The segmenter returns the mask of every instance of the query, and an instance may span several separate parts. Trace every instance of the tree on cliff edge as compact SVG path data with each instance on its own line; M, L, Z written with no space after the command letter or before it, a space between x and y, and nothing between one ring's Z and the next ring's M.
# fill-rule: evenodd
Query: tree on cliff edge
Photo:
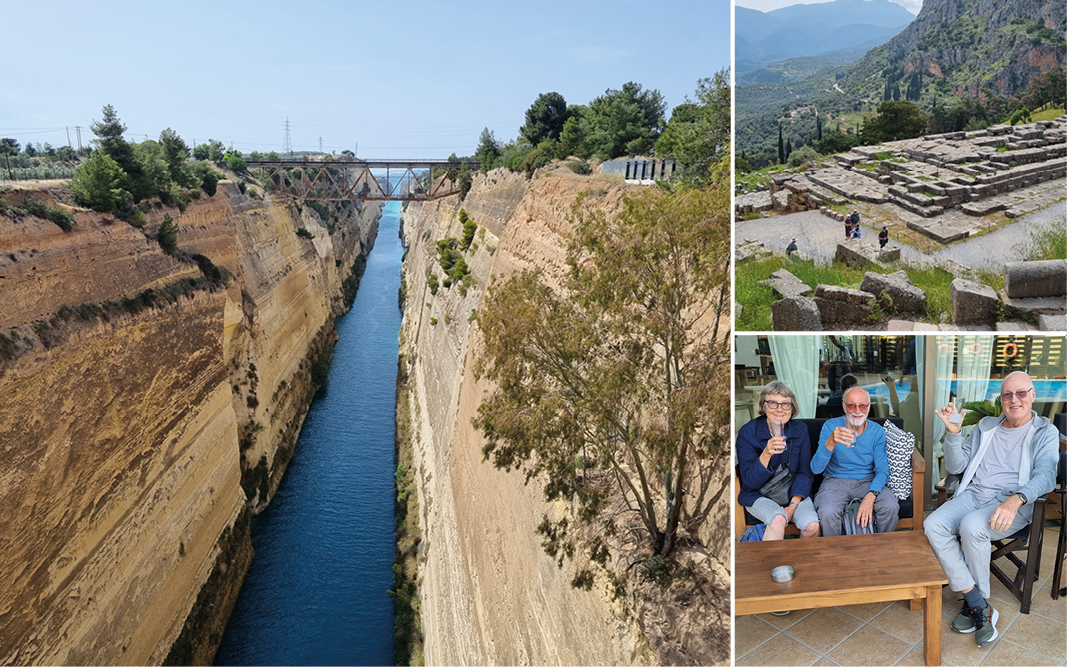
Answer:
M569 272L562 291L548 286L539 271L524 271L491 288L476 317L486 342L475 372L495 382L474 421L487 440L482 452L499 468L524 470L527 480L543 481L545 498L569 503L568 517L545 517L537 531L544 536L543 547L560 562L574 555L578 528L591 560L605 565L609 547L636 549L635 559L670 555L681 527L698 525L711 509L708 491L714 460L723 449L720 426L729 422L728 339L731 305L729 286L729 180L713 188L672 193L656 188L625 198L622 209L611 217L581 199L574 206L576 233L568 252ZM573 584L589 588L593 575L583 566Z

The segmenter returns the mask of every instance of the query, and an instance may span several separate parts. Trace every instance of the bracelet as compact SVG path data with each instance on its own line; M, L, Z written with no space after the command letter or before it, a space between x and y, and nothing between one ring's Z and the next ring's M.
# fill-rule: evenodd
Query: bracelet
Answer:
M794 502L796 501L792 501L791 500L790 505L799 507L798 503Z

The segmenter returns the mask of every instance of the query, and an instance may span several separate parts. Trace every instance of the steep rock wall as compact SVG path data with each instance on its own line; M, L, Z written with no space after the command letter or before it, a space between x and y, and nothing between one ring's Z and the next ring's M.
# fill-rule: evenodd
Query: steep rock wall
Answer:
M179 223L179 250L206 255L235 276L226 287L209 284L195 263L163 254L152 236L104 215L78 210L72 233L36 217L0 218L0 453L0 591L0 662L7 664L159 664L166 658L213 571L227 578L213 601L215 612L197 611L215 636L186 638L198 660L210 660L252 553L247 531L246 496L240 485L254 458L264 457L275 480L284 468L276 453L291 447L310 398L309 353L331 334L342 282L364 244L372 242L379 210L346 211L331 236L317 216L292 204L243 196L234 183L222 182L216 195L192 203L183 213L168 211ZM56 202L48 192L8 192L3 199L15 207L27 196ZM152 211L148 231L157 230L165 212ZM315 235L310 242L295 235L299 226Z
M664 659L712 662L709 658L663 649L669 641L703 642L691 618L676 624L674 638L656 637L652 646L642 624L677 621L677 615L631 613L624 601L613 600L602 584L589 593L572 588L573 569L568 563L561 569L544 552L535 529L544 513L563 509L546 505L537 479L526 486L522 472L501 472L482 459L483 439L470 423L488 386L474 378L472 367L483 346L480 335L469 319L492 280L524 268L541 268L550 281L560 283L565 269L565 248L572 206L580 192L591 192L597 206L610 213L618 208L622 194L633 187L608 179L578 177L565 170L540 172L532 181L499 170L477 178L462 205L455 198L409 207L404 215L404 235L410 246L404 266L408 297L400 340L409 365L414 446L423 536L421 587L426 664L652 664ZM435 244L438 239L463 235L457 216L461 207L482 227L466 259L477 282L462 296L456 286L430 293L425 279L436 263ZM708 539L713 558L729 567L729 540ZM728 582L725 601L727 635L729 626ZM706 525L707 536L721 532Z

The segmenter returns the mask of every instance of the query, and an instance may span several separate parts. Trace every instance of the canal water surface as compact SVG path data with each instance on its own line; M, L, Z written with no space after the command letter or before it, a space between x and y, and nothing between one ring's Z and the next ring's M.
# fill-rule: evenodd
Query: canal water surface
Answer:
M219 665L393 664L393 604L386 591L392 586L391 566L394 553L394 419L396 370L401 313L397 304L403 248L399 238L400 203L390 201L384 208L379 231L352 309L337 320L338 339L324 392L312 405L282 484L268 509L253 521L254 559L215 661Z

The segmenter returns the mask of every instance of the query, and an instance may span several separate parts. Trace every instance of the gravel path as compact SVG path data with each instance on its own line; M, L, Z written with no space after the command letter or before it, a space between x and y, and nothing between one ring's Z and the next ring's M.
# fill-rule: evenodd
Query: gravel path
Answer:
M954 243L928 254L908 245L901 245L901 255L903 260L924 264L935 264L942 260L951 259L972 268L1001 272L1004 262L1021 260L1032 231L1052 228L1056 221L1067 219L1067 200L1020 217L1014 222L990 233ZM799 251L820 263L832 261L838 243L844 239L844 224L815 211L807 211L782 216L737 222L735 226L737 242L743 239L759 240L776 253L783 253L791 238L796 235ZM867 226L861 219L862 237L866 243L876 244L879 228ZM890 245L900 245L891 238Z

